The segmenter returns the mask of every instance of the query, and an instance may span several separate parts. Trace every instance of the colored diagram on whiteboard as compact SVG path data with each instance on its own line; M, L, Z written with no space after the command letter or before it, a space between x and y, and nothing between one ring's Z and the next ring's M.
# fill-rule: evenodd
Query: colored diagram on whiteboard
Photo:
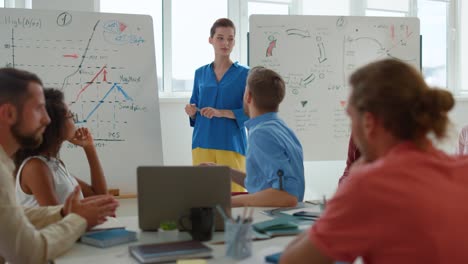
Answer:
M64 12L59 14L53 22L31 17L15 17L11 16L0 18L0 29L2 34L10 36L1 40L0 53L0 58L4 66L23 69L36 73L43 81L45 87L51 87L61 89L65 94L67 102L72 111L79 117L78 125L90 128L92 132L96 142L103 142L101 145L109 144L104 142L118 142L127 140L134 124L139 114L150 111L154 106L147 98L143 89L147 76L142 75L145 71L137 55L139 49L148 49L145 34L148 30L144 26L116 19L100 19L92 21L86 21L90 26L83 30L85 22L81 21L79 32L74 26L77 22L70 13ZM135 54L134 58L125 56L121 54Z
M419 20L415 18L385 17L318 16L251 15L249 23L250 27L249 40L249 66L263 66L278 72L284 80L286 87L285 97L280 106L279 114L296 133L304 148L304 156L306 160L336 160L343 159L350 136L350 121L346 111L346 104L350 89L349 78L356 69L370 62L387 58L396 58L419 68L421 59L420 54Z

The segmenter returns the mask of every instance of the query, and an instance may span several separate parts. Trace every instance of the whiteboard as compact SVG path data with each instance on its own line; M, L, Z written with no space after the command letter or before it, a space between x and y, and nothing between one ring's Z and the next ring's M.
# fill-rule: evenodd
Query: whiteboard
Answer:
M79 120L78 126L85 126L91 129L110 189L119 187L122 193L136 193L136 168L140 165L162 165L163 160L154 44L152 20L150 16L63 11L51 11L1 8L0 13L0 32L1 36L0 61L2 65L26 70L36 73L42 79L44 86L62 89L71 110L78 114ZM83 150L69 143L62 145L61 156L71 173L89 182L89 167Z
M378 17L309 16L252 15L250 19L249 64L252 67L261 65L277 71L284 79L287 87L285 99L280 106L279 114L296 133L303 146L305 160L342 160L346 158L350 132L350 121L346 114L346 105L349 92L348 78L355 69L372 61L391 57L399 59L420 68L420 30L418 18Z

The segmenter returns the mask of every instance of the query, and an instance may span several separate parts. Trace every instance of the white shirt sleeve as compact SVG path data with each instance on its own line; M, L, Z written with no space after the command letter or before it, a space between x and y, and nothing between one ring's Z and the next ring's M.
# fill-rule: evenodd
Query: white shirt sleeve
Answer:
M24 209L16 203L13 181L13 176L11 172L5 164L0 163L0 264L2 258L9 263L44 263L48 260L53 259L62 254L73 245L78 238L83 234L86 229L87 224L85 219L75 214L71 214L62 219L60 215L60 211L59 207L52 207L32 208Z

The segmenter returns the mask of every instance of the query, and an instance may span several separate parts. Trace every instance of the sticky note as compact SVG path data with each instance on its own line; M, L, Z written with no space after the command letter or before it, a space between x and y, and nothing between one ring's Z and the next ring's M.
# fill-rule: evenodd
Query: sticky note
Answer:
M178 259L177 264L205 264L208 262L204 259L185 259L183 260L179 260Z

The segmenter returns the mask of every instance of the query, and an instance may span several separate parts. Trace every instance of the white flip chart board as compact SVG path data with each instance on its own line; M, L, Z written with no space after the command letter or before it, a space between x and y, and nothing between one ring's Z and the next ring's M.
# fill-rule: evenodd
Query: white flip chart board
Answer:
M249 65L252 67L260 65L276 70L285 80L287 87L286 97L280 107L280 115L298 136L303 146L305 160L345 160L350 133L350 122L345 110L349 91L348 79L351 73L359 67L373 61L386 58L396 58L420 68L420 33L419 20L415 18L389 17L296 16L274 15L252 15L250 19L249 50Z
M140 165L162 165L163 160L153 32L152 20L150 16L67 11L54 11L15 9L0 9L0 32L1 36L0 59L2 67L8 66L35 72L42 80L45 87L59 88L65 93L66 101L79 118L78 126L87 126L92 132L105 173L109 187L120 188L123 193L136 193L136 168ZM89 168L83 150L66 142L62 147L61 156L71 173L85 180L89 180Z

